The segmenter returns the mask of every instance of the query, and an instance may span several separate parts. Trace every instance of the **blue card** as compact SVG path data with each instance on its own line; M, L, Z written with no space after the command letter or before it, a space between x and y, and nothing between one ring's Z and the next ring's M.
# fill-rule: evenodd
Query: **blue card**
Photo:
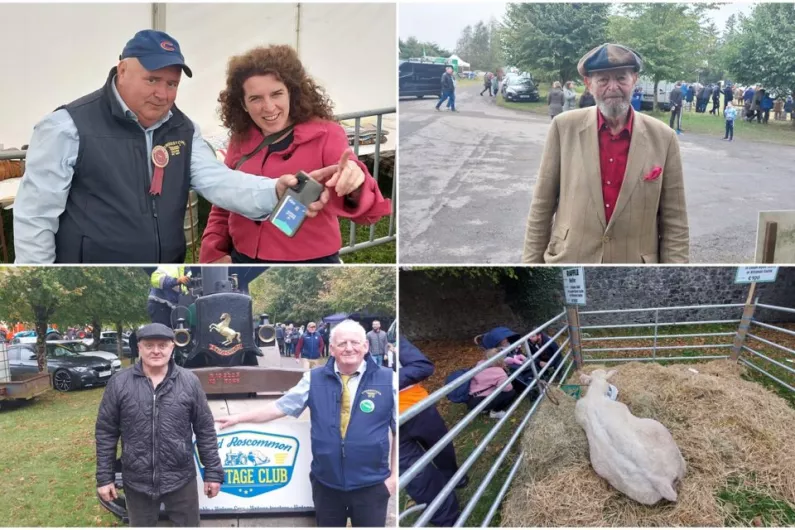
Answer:
M271 217L271 221L275 226L289 237L293 237L301 225L306 215L307 207L299 202L288 193L275 213Z

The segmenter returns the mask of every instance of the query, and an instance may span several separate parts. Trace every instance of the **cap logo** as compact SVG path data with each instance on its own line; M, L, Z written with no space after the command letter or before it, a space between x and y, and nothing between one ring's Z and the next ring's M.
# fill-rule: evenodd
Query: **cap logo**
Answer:
M176 50L175 46L172 42L168 41L162 41L160 44L161 48L165 50L165 51L172 52Z

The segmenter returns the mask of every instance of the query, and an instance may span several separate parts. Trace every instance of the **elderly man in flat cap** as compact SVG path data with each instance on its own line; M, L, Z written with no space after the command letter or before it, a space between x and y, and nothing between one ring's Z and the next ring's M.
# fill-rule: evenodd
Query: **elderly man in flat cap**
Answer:
M118 439L122 440L123 481L127 511L132 527L153 527L157 524L162 502L173 526L199 526L199 502L192 437L195 432L197 450L205 471L203 479L205 496L212 498L218 494L224 475L218 451L214 421L204 392L196 375L176 365L173 358L174 336L172 329L158 322L140 327L137 332L141 360L133 367L119 372L111 378L104 392L96 423L97 491L102 503L109 503L118 498L114 479Z
M616 44L604 44L593 49L580 60L578 69L598 106L570 111L555 118L551 125L533 194L527 226L522 261L528 263L685 263L689 261L689 234L681 158L675 132L663 123L633 110L629 102L642 65L640 57L630 49Z

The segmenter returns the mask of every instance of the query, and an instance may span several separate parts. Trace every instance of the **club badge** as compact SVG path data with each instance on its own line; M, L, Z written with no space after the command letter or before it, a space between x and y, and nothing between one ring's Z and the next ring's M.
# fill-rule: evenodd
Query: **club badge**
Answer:
M164 173L164 169L167 165L169 161L169 154L167 149L163 146L158 145L153 148L152 153L152 161L154 165L154 169L151 186L149 191L151 195L160 195L162 192L162 188Z

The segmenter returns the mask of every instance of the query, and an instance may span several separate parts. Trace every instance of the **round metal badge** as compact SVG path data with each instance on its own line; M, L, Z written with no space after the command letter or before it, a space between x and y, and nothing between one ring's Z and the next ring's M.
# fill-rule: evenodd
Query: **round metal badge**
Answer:
M360 402L360 410L365 413L370 413L374 411L375 409L374 401L367 399Z
M155 166L161 168L165 168L169 161L169 154L167 149L163 146L154 146L152 153L152 160Z

